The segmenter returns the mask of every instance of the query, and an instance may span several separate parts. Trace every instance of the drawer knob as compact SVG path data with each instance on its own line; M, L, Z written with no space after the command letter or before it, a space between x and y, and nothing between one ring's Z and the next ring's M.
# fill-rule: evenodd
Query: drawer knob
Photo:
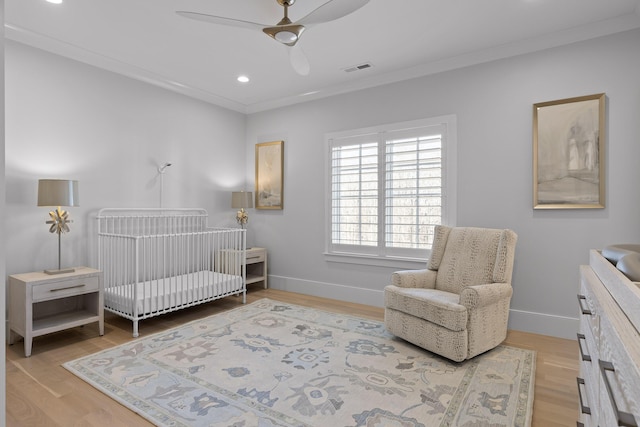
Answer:
M577 384L579 399L580 403L581 413L591 415L591 411L589 407L584 405L584 403L581 390L581 385L585 386L585 382L584 379L578 377L577 380Z
M586 298L584 295L578 294L577 296L579 305L581 310L581 313L584 315L592 315L592 311L583 307L582 302L582 301L587 299Z
M66 287L51 289L50 292L56 292L61 291L78 288L81 288L85 286L85 284L78 284L80 285L75 285Z
M611 386L609 382L608 376L606 374L607 371L611 372L615 372L615 369L613 363L607 361L599 360L601 375L603 377L607 392L613 408L614 414L617 420L618 426L631 427L637 427L637 424L633 415L629 413L620 411L619 410L615 400Z
M589 354L585 354L582 348L581 341L582 340L586 341L586 338L584 334L582 334L578 333L577 336L579 349L582 361L587 361L591 362L592 360L591 356Z

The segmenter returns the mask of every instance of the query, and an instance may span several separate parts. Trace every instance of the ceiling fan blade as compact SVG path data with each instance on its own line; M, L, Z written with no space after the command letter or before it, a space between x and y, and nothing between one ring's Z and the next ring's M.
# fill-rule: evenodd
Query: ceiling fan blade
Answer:
M183 17L200 21L211 23L231 26L244 28L251 29L256 29L260 30L267 25L253 22L217 16L194 12L182 11L176 11L176 15L177 14Z
M335 20L347 15L359 9L369 2L369 0L330 0L296 22L296 24L309 25Z
M309 74L310 70L310 65L308 60L302 49L299 44L295 44L289 48L289 58L292 66L295 71L300 75L305 76Z

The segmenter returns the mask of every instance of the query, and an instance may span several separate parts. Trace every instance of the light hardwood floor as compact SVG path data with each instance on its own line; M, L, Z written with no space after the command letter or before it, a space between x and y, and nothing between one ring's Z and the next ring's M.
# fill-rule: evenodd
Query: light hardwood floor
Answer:
M132 340L131 331L131 322L105 312L105 336L99 337L97 325L89 325L40 337L34 339L32 356L24 359L24 349L22 341L6 348L6 388L7 426L106 426L113 427L151 426L149 422L109 398L64 369L62 363ZM534 406L532 427L575 426L578 418L578 399L576 387L576 377L578 373L578 349L576 341L514 331L510 331L505 344L537 351ZM247 295L247 303L266 298L383 321L383 310L379 308L314 297L270 289L250 289ZM241 305L241 298L229 297L221 300L143 321L140 325L141 336L160 331Z

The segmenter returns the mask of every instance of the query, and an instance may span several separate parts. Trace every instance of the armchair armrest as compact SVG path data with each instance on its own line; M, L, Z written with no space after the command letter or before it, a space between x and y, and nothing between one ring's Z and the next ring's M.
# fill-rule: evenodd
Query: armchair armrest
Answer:
M513 290L509 283L492 283L490 284L476 285L467 287L461 291L459 303L470 309L475 309L486 306L511 297Z
M435 288L436 271L425 269L420 270L403 270L392 273L392 285L405 288L428 288L432 289Z

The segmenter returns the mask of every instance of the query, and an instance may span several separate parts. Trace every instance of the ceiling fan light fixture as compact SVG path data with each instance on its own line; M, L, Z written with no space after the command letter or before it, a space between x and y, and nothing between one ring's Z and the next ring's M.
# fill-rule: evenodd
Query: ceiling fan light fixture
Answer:
M279 42L286 45L291 46L295 45L304 31L305 27L301 25L292 24L294 25L278 25L276 26L263 28L263 32Z
M285 31L280 31L276 33L275 32L274 38L279 42L284 44L295 43L298 39L298 35L295 33L290 31L284 30Z

